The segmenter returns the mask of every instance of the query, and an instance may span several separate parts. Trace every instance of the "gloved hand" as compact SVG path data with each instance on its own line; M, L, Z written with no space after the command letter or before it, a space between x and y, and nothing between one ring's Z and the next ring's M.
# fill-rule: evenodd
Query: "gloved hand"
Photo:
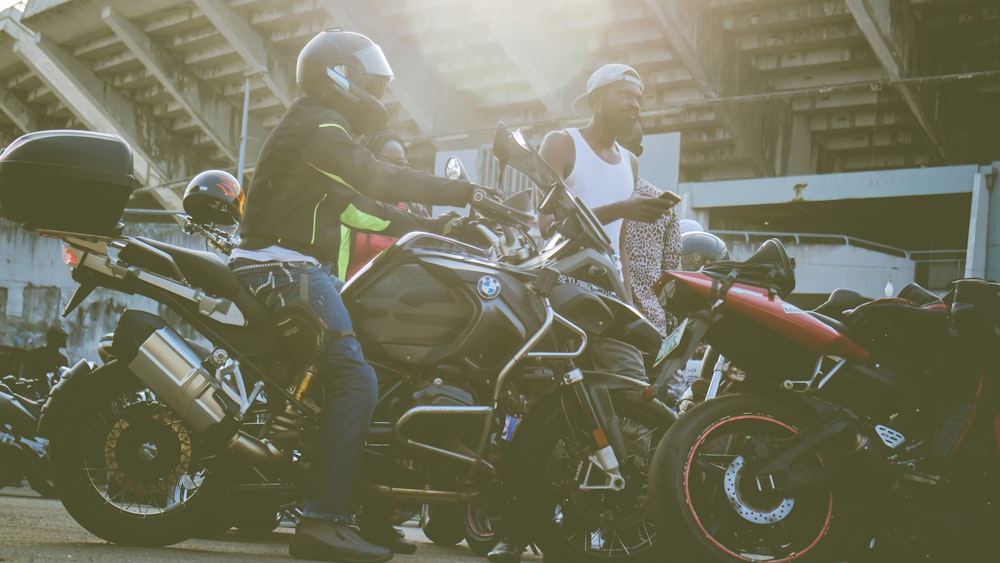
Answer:
M464 217L455 211L448 211L430 220L432 232L443 235L448 235L453 231L460 227L463 222Z
M693 400L689 398L683 398L679 400L677 406L677 410L678 414L684 414L694 406L695 404Z

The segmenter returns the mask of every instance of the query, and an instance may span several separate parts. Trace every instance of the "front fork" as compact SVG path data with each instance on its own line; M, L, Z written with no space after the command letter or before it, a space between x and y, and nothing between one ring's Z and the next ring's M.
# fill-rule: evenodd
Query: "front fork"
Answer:
M602 490L621 491L625 486L625 480L621 473L619 455L624 456L626 451L621 431L607 388L602 386L595 386L592 390L596 400L592 400L590 391L584 384L584 377L580 368L574 368L565 374L562 383L572 390L578 401L582 411L585 428L591 438L595 451L588 456L589 463L585 472L580 478L580 490ZM595 474L595 470L604 476L600 483L591 484L591 477Z

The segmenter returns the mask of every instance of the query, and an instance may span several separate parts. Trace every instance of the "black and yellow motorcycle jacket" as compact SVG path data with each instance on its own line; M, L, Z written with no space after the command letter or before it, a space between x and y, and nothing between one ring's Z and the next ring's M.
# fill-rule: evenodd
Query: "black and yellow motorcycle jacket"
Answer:
M252 180L246 188L247 194L240 228L241 248L258 249L277 244L335 265L335 272L345 272L349 254L351 229L397 236L416 230L432 230L435 224L432 220L395 207L397 201L456 206L467 205L475 185L466 181L447 179L379 160L359 142L348 121L341 113L303 96L294 102L264 142Z

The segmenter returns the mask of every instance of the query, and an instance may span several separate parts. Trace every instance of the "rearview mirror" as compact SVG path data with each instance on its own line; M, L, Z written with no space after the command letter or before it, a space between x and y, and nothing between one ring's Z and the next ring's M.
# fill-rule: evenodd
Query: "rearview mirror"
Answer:
M456 156L449 156L446 161L444 170L444 174L446 178L454 180L464 180L468 181L469 177L461 161Z

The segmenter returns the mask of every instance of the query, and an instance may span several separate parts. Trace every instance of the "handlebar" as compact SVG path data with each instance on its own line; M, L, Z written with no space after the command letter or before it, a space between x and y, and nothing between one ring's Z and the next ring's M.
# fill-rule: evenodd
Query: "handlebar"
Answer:
M534 224L535 218L533 214L519 210L494 199L486 190L476 188L473 192L470 203L473 209L491 219L504 224L527 229Z

